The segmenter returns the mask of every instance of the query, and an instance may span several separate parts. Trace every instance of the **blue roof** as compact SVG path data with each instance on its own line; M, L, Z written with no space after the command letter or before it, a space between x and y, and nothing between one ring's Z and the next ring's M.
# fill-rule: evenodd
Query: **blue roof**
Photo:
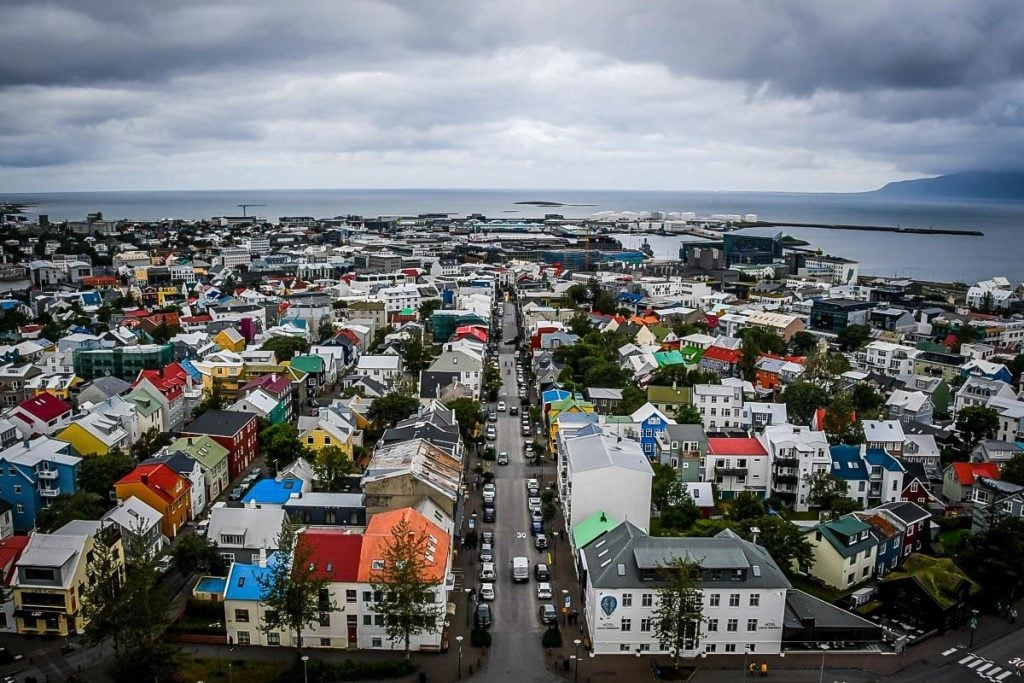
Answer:
M199 381L201 378L201 374L188 359L183 359L177 362L187 374L192 377L193 381Z
M260 578L270 577L276 555L268 556L267 567L237 563L232 564L226 583L225 600L247 600L258 601L261 596L262 589L260 585Z
M301 479L293 478L287 478L280 481L273 479L263 479L254 484L242 499L243 503L255 502L261 504L273 504L282 505L288 501L292 493L301 493L304 483Z
M860 446L850 445L838 445L830 447L832 466L830 473L837 478L847 481L854 480L868 480L868 469L860 457Z
M562 389L552 389L542 393L542 404L549 403L568 398L572 395L569 391Z
M885 469L890 471L899 472L905 471L901 464L885 450L877 448L867 449L865 460L870 464L874 466L881 466Z
M627 292L623 292L618 295L618 300L628 302L637 303L643 300L644 296L645 295Z

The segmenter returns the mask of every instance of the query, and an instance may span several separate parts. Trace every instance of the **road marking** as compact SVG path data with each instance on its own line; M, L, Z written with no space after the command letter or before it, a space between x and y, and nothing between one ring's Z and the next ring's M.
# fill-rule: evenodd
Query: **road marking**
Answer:
M976 657L975 655L971 654L958 661L958 664L962 664L962 665L975 659Z
M1008 677L1012 675L1013 671L1005 671L1005 672L999 675L996 679L997 681L1001 681Z
M997 680L996 676L1003 672L1003 669L997 666L993 666L984 676L986 678L991 681Z
M969 669L975 669L980 666L986 662L986 660L982 659L977 659L977 660L967 665Z
M991 663L987 663L982 666L980 666L975 670L979 675L993 666ZM970 668L974 668L973 664Z
M958 651L959 648L954 647L942 652L942 656L948 656Z

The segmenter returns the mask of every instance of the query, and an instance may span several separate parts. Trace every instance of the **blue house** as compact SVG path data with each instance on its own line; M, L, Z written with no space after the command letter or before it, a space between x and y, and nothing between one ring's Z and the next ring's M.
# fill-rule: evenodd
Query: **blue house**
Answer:
M27 532L35 528L38 512L46 508L59 496L71 495L77 491L78 469L82 459L75 455L70 443L42 436L32 440L20 441L0 452L0 498L12 506L14 531Z
M902 529L893 524L886 516L869 511L864 519L871 527L871 536L877 540L874 575L879 578L884 576L898 567L902 556Z
M639 432L641 436L640 440L641 448L648 459L654 460L658 435L665 431L668 425L676 423L666 416L659 410L651 404L647 403L632 414L631 419L638 424Z
M830 447L830 454L832 462L830 473L833 477L845 482L847 486L848 496L860 502L862 506L867 507L869 474L869 469L862 457L860 446L840 444Z

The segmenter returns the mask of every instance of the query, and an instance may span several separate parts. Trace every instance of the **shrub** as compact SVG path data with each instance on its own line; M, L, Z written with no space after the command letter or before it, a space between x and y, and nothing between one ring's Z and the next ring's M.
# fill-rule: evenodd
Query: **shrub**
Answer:
M494 481L495 477L493 472L488 471L482 474L482 480L486 483L490 483Z
M373 660L365 661L349 659L337 662L320 660L311 658L308 664L309 680L321 682L379 680L402 678L414 673L418 667L404 660ZM281 683L290 683L304 680L303 663L297 656L292 668L278 679Z
M476 628L471 631L470 642L470 646L481 648L490 648L492 643L492 638L491 634L487 629Z
M496 452L495 448L491 446L487 446L481 454L481 459L489 461L494 461L496 458Z
M562 647L562 638L560 630L555 626L551 626L543 633L542 640L542 646L547 649Z

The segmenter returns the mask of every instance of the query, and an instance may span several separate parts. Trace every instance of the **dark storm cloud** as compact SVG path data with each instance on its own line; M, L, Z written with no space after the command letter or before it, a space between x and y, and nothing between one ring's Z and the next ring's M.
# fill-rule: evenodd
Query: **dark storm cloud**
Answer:
M364 170L349 182L433 182L602 186L646 182L647 175L664 183L781 189L862 189L894 177L975 168L1014 168L1023 152L1024 3L909 0L903 2L746 0L620 2L609 0L455 0L448 2L363 0L158 2L121 0L0 2L0 95L0 179L34 185L47 177L69 183L61 165L101 169L106 182L160 181L153 169L162 166L210 185L235 169L273 168L266 183L307 184L332 175L336 164ZM225 159L217 172L199 167L213 157Z

